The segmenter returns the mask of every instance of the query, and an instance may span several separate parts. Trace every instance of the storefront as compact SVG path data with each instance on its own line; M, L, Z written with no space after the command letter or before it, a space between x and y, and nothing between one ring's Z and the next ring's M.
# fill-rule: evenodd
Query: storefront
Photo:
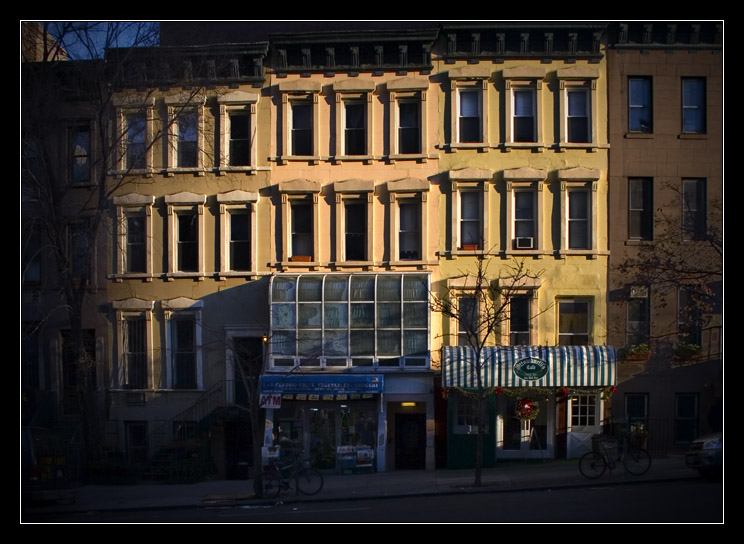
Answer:
M591 447L591 435L600 432L609 415L605 402L616 384L616 356L613 348L602 346L525 346L503 347L485 347L478 362L473 349L462 347L443 347L442 384L447 396L448 412L447 449L450 468L467 466L472 463L475 440L479 424L485 425L486 443L483 456L488 467L498 459L531 458L578 457ZM476 377L479 371L483 389L490 394L487 422L479 422L476 416L474 393L478 390Z
M263 451L264 462L279 453L277 446L287 439L305 452L305 457L318 468L345 471L377 470L381 471L399 468L433 468L433 401L431 375L407 376L403 378L399 376L344 374L266 374L261 377L260 395L267 414Z

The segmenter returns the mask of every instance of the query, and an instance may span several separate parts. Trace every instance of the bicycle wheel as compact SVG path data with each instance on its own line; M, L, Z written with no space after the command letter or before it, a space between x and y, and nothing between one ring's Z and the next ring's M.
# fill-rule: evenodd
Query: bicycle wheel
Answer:
M633 475L639 476L647 472L651 465L651 459L650 455L646 450L632 446L624 456L624 467L627 472Z
M265 498L273 498L279 495L282 485L281 480L277 471L265 471L254 479L254 492L256 497Z
M297 487L300 492L306 495L314 495L320 492L323 487L323 478L319 471L312 469L305 469L300 471L297 477Z
M579 463L579 470L583 476L589 479L595 479L600 477L605 471L607 467L607 464L604 456L594 452L588 452L581 457Z

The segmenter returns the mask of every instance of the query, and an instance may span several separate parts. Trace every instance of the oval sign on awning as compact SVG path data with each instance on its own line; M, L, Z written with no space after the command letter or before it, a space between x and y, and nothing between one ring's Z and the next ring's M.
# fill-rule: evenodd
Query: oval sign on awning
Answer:
M524 380L539 380L547 374L548 370L548 363L544 360L532 357L528 357L516 361L513 366L513 371L515 375Z

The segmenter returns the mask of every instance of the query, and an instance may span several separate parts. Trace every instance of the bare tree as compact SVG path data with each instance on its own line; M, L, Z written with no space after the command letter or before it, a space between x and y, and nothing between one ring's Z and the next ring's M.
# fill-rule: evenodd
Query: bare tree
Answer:
M63 311L69 328L66 344L67 357L75 371L85 455L90 462L97 458L101 444L103 415L95 358L83 329L99 294L106 291L100 271L105 269L105 248L109 238L112 195L135 177L133 168L140 164L142 155L149 152L161 134L156 130L140 147L130 146L141 156L129 161L122 160L123 143L131 136L131 130L114 121L114 97L122 90L121 83L141 65L139 55L157 43L158 28L156 23L132 22L109 23L77 22L23 23L21 86L21 127L22 161L21 171L23 276L33 269L37 253L45 252L53 257L57 276L47 275L39 290L55 294L57 302L39 321L43 325L52 313ZM150 85L141 98L143 107L153 89ZM176 119L170 119L158 129L165 132ZM192 87L188 94L193 97L198 91ZM93 258L97 253L101 256L97 264ZM43 243L35 242L37 234Z
M449 319L458 327L458 343L472 350L472 355L469 359L472 373L475 377L475 391L469 392L474 398L476 407L475 418L477 429L474 486L482 485L483 454L485 431L488 418L488 399L496 389L485 384L483 376L486 366L493 363L485 355L487 347L499 344L503 324L510 319L509 311L512 300L516 295L524 293L525 283L538 279L543 272L532 273L522 260L515 260L510 264L499 268L498 275L492 275L488 268L492 261L482 256L477 256L475 268L472 272L464 272L453 279L457 279L462 288L446 287L440 292L431 294L431 309ZM529 318L534 319L536 315Z

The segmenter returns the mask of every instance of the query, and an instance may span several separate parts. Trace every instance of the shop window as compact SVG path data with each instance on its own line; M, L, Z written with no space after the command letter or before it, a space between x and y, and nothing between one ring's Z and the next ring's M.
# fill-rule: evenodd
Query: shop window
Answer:
M653 178L629 178L629 230L628 235L629 239L638 240L651 240L653 237Z
M584 427L597 425L598 421L598 408L596 395L576 395L571 398L571 427Z
M706 82L705 78L693 77L695 78L682 78L682 133L703 134L706 132Z
M559 345L566 346L576 345L581 346L590 344L590 302L586 300L559 300L557 304L558 306L558 323L559 327L558 336L558 341Z
M652 77L630 77L628 80L628 131L634 133L653 133L653 127L652 88Z

